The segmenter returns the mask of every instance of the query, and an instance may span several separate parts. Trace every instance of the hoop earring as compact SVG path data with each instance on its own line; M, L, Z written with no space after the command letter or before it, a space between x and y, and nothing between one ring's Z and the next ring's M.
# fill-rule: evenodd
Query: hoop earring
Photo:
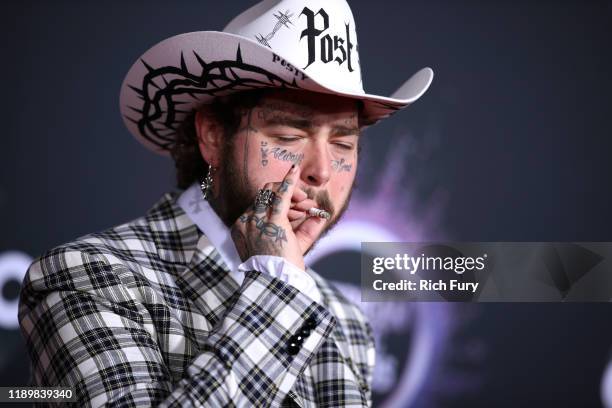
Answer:
M208 200L211 194L213 183L212 173L213 173L215 169L209 163L209 166L207 174L203 180L201 182L200 187L204 200Z

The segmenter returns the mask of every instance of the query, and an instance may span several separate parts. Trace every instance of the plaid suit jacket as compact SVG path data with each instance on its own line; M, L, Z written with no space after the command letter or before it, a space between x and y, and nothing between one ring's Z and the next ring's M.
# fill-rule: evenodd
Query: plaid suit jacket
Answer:
M177 204L175 193L168 193L143 217L100 233L90 234L51 250L36 259L27 271L21 290L18 317L31 360L31 386L73 386L80 406L156 406L259 407L268 406L335 407L344 406L359 407L372 405L370 387L374 361L374 344L370 327L360 310L315 272L310 270L324 299L320 305L293 287L267 274L254 271L247 272L241 287L233 279L217 251ZM288 345L300 333L304 339L297 349Z

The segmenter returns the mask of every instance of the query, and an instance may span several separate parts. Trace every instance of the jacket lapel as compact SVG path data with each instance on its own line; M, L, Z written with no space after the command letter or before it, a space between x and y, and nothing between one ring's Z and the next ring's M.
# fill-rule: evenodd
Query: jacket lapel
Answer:
M206 319L199 322L194 321L194 327L201 327L200 335L205 336L212 327L219 322L226 309L233 301L238 289L238 284L231 275L227 266L218 252L208 239L177 204L175 194L166 194L162 199L148 214L149 226L153 233L158 255L165 264L166 269L173 270L180 290L189 297L195 307ZM197 314L193 313L192 318L198 319Z
M235 300L238 293L239 285L230 274L227 266L216 249L205 236L201 234L192 257L180 275L177 281L183 290L190 298L211 325L215 326L222 318L225 311Z

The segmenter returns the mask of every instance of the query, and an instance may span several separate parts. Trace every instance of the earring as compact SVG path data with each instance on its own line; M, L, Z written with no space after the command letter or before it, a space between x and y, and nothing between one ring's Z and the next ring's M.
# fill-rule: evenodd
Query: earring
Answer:
M215 169L209 163L209 166L207 174L203 180L201 181L200 188L202 192L203 197L206 201L209 197L212 189L213 183L213 181L212 174Z

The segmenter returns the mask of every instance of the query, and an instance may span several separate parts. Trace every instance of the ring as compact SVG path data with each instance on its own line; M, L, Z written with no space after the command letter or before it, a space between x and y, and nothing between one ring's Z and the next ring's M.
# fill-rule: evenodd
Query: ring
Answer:
M256 195L255 200L255 207L271 207L273 202L274 198L275 195L273 191L269 189L259 189Z

